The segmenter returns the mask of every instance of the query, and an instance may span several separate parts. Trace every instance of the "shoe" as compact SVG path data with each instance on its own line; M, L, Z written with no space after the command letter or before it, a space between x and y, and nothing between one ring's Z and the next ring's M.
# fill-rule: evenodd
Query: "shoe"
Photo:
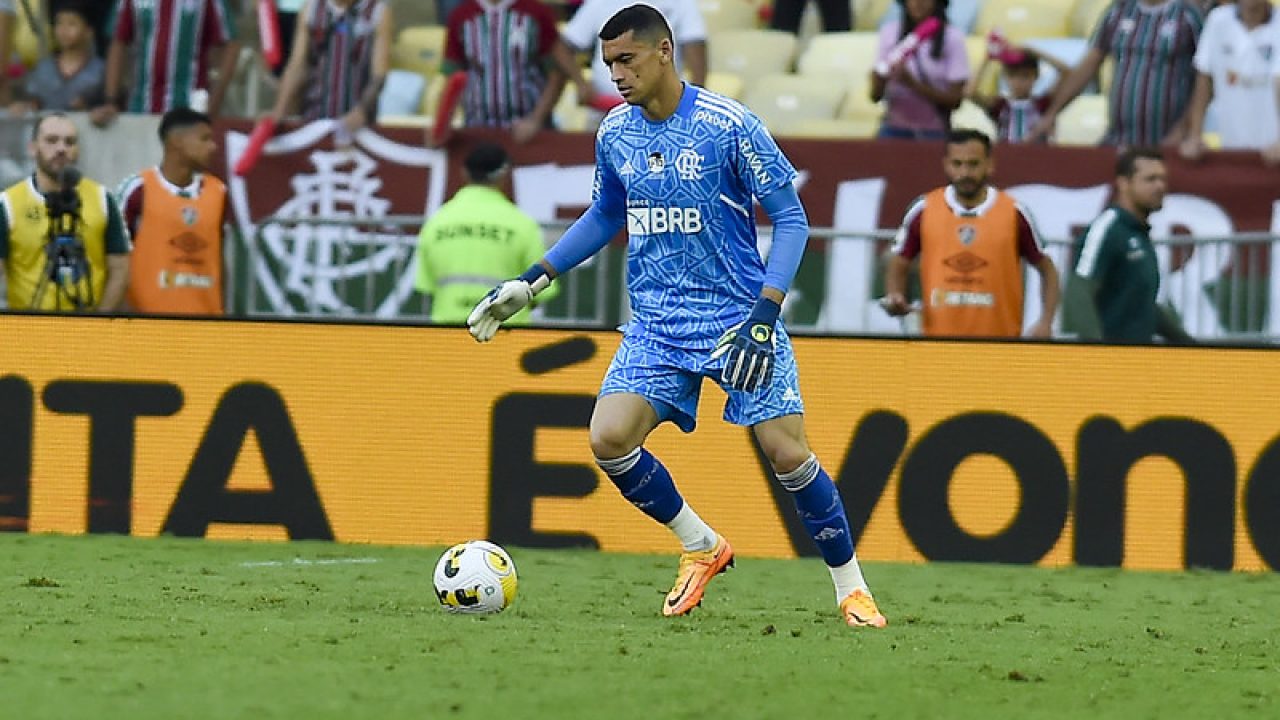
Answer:
M867 627L884 628L887 624L887 619L880 613L875 602L870 593L862 589L856 589L847 596L840 604L840 609L847 624L852 627Z
M711 550L684 552L680 558L678 574L674 586L667 596L662 609L664 616L676 616L686 614L700 604L706 587L712 578L734 564L734 554L732 548L726 539L717 534L716 544Z

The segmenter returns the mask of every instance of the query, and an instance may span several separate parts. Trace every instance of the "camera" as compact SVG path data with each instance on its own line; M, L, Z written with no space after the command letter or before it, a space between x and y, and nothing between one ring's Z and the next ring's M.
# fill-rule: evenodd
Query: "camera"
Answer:
M90 269L80 234L80 199L76 188L81 178L80 172L75 167L66 167L58 174L59 189L45 194L46 211L49 225L45 249L45 267L32 299L31 308L41 309L46 295L51 285L55 294L54 309L85 310L95 307Z

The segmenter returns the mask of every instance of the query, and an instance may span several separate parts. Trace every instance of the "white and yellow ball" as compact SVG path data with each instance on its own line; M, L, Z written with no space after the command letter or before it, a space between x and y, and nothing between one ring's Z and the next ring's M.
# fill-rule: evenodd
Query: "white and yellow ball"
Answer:
M452 613L489 614L500 612L514 601L517 589L517 575L515 565L508 553L496 544L481 540L473 540L455 545L444 552L436 564L433 576L433 583L437 598L444 609Z

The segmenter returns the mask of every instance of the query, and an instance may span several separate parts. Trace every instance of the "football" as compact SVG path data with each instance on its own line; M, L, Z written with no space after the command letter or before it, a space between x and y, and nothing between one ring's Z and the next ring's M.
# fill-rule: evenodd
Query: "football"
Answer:
M447 612L469 614L490 614L500 612L512 603L516 595L517 577L515 565L507 552L496 544L481 540L473 540L450 547L438 558L433 575L433 585L440 604Z

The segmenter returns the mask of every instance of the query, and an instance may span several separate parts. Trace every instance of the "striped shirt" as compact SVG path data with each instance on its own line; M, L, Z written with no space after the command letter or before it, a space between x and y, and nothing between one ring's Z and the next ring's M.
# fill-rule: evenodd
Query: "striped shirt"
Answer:
M125 110L139 113L162 113L176 107L189 107L193 90L207 88L209 49L224 45L234 39L233 22L225 0L120 0L110 21L112 39L126 45L137 44L137 58L132 86Z
M997 126L997 138L998 142L1017 143L1026 142L1027 136L1047 110L1053 98L1048 94L1026 99L996 98L987 109L987 114Z
M373 55L377 30L386 11L385 0L355 0L344 9L331 0L313 0L305 22L309 35L308 72L302 114L308 120L340 117L359 105L363 94L371 80Z
M1189 105L1195 78L1193 60L1204 21L1204 13L1197 4L1188 0L1170 0L1153 6L1139 0L1115 0L1095 29L1090 45L1114 59L1115 70L1109 97L1110 126L1103 143L1127 146L1152 146L1161 143L1172 127L1185 113Z
M486 0L466 0L449 16L444 54L447 70L465 69L469 76L463 99L463 106L467 126L505 127L533 110L547 82L547 76L543 67L557 38L555 19L548 7L537 0L503 0L491 3Z

